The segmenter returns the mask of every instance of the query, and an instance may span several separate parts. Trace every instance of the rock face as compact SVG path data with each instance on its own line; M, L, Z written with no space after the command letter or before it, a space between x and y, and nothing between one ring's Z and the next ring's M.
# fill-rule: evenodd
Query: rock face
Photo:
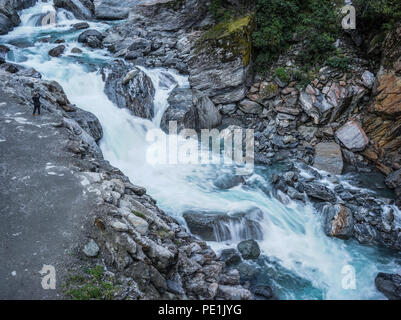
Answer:
M401 300L401 276L397 274L396 274L379 273L376 278L375 281L376 288L381 292L390 300Z
M352 151L363 151L369 142L369 138L366 135L364 131L361 127L358 122L352 120L349 121L343 126L336 131L336 136L343 145L348 149Z
M352 237L353 229L354 225L353 216L350 210L342 205L329 205L324 207L323 212L325 216L325 231L328 236L336 237L343 239L348 239Z
M80 34L78 38L78 42L82 43L87 46L93 48L101 48L102 44L103 36L99 31L90 29L91 30L87 30Z
M198 124L200 129L211 129L216 127L220 125L222 119L221 115L217 109L212 101L206 96L200 92L194 89L193 94L193 103L196 109L198 116Z
M91 19L93 15L94 11L94 6L93 1L89 0L54 0L54 6L57 8L62 8L72 12L76 18L81 19Z
M73 112L69 113L69 116L77 122L81 127L83 129L94 138L96 142L99 142L100 140L103 136L103 129L98 118L91 113L80 109L77 109Z
M15 27L19 25L20 22L20 18L17 12L19 10L31 7L36 3L36 0L0 0L0 35L6 34L10 31Z
M339 145L333 142L329 143L319 143L316 147L315 152L314 167L321 170L331 173L335 175L339 175L342 174L343 166L343 161L341 149Z
M263 236L259 222L258 222L264 214L258 209L255 208L247 212L239 212L228 216L226 213L216 212L204 212L188 211L183 214L185 220L191 232L206 241L222 241L231 240L232 236L230 226L235 225L238 230L236 231L238 236L242 239L250 239L250 238L259 240L263 239Z
M102 71L103 78L105 82L105 92L110 99L112 101L121 108L127 108L135 115L142 118L152 119L154 115L154 110L153 99L155 91L151 80L144 72L130 64L125 63L121 61L117 61L112 64L103 68Z
M260 249L258 243L254 240L247 240L239 243L237 247L243 258L243 259L248 260L257 260L260 255Z
M229 23L225 25L218 25L200 36L192 49L188 59L188 65L190 74L189 79L191 86L203 92L212 99L215 104L227 104L239 101L245 97L246 93L246 84L251 68L251 38L252 22L250 17L245 17Z

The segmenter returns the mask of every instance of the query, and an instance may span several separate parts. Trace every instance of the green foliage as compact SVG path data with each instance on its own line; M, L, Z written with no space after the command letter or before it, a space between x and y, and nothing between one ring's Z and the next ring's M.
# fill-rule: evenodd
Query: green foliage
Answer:
M291 78L286 69L281 67L277 69L275 75L283 82L288 82L292 79Z
M357 10L358 21L357 22L357 28L359 24L367 31L376 31L378 30L387 31L394 27L397 22L401 21L401 0L354 0L353 3Z
M104 271L102 266L98 265L95 267L90 269L85 267L83 271L87 274L87 276L75 275L71 276L66 282L63 286L65 288L65 292L67 296L74 300L111 300L114 296L117 289L113 282L108 279L104 275Z
M351 60L350 58L341 55L339 56L335 56L331 57L326 61L326 65L332 68L335 68L340 70L344 72L347 71L348 71Z
M225 6L225 1L223 0L211 0L210 7L210 11L215 22L218 22L230 20L233 16L233 12Z
M340 24L339 17L337 13L337 9L332 0L258 0L257 3L255 19L256 25L256 30L253 34L253 43L258 52L258 55L256 60L259 71L263 71L278 55L296 41L303 41L303 47L297 58L297 62L301 65L306 65L312 67L322 63L335 51L334 43Z

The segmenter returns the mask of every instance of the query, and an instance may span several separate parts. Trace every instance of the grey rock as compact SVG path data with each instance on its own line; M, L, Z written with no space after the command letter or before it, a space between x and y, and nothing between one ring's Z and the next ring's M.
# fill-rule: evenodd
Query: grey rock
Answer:
M339 145L333 142L329 142L327 143L320 143L316 146L315 150L314 167L320 170L323 170L329 173L336 175L342 174L343 166L343 161L341 149Z
M202 240L209 241L222 241L231 240L232 236L230 226L235 225L238 229L235 235L241 239L256 239L261 240L263 237L261 227L258 221L263 217L263 213L258 208L253 208L245 212L238 212L230 215L220 212L208 212L188 211L184 212L183 216L191 232L196 235L200 236Z
M363 151L369 142L369 139L357 121L351 120L337 130L335 134L339 141L348 149L352 151Z
M248 260L256 260L260 255L260 249L258 243L254 240L246 240L241 242L240 242L237 247L243 258L243 259Z
M202 129L211 129L216 127L221 124L222 119L220 114L214 104L207 96L196 90L193 90L193 103L197 111L199 128Z
M72 12L76 18L81 19L88 19L92 18L94 9L93 2L90 0L54 0L54 6L57 8L63 8L67 10Z
M53 57L57 57L61 56L64 52L66 47L64 45L60 45L52 49L48 52L49 55Z
M335 237L343 239L349 239L352 237L353 231L354 222L353 217L351 210L347 208L342 205L326 205L323 209L323 213L325 217L325 233L329 236Z
M98 142L103 136L103 129L98 118L93 114L89 112L79 109L76 110L76 111L69 114L69 116L77 122L87 133L93 137L96 142Z
M129 15L130 10L132 10L138 2L137 0L127 0L123 2L116 1L112 0L94 0L94 14L96 19L107 20L118 20L127 19Z
M374 74L369 71L365 71L362 75L362 81L363 83L367 88L372 89L375 82L375 78Z
M392 189L397 189L395 188L401 187L401 169L395 171L388 176L385 181L387 186Z
M250 291L240 286L234 286L220 285L218 289L218 297L220 297L227 300L250 300L252 299L252 295Z
M98 254L100 249L99 248L99 247L93 239L92 239L84 246L83 250L84 254L88 257L96 257Z
M382 273L378 273L378 274L375 279L375 284L377 289L381 292L390 300L401 300L401 275L395 274Z
M247 99L240 102L239 107L243 112L251 114L260 114L262 111L262 106L256 102Z
M81 23L77 23L72 25L74 29L80 30L82 29L86 29L90 27L88 23L86 22L79 22Z
M135 116L147 119L152 119L154 115L154 110L153 99L155 92L151 79L141 70L130 64L120 61L117 61L105 67L101 70L105 84L105 92L109 99L115 103L118 107L129 109Z
M99 31L93 29L89 29L81 33L78 38L78 42L82 43L87 46L95 49L98 48L102 48L102 41L104 37L103 36Z
M244 177L242 176L235 175L231 174L226 174L219 176L214 182L214 184L217 188L222 189L230 189L234 187L244 183L245 181Z
M237 251L234 249L223 249L220 256L220 260L224 261L226 265L227 266L231 266L236 265L241 262L241 258Z
M318 200L324 201L328 201L334 203L336 202L336 196L334 192L325 186L321 184L314 182L310 183L303 183L301 184L303 188L303 189L308 196Z

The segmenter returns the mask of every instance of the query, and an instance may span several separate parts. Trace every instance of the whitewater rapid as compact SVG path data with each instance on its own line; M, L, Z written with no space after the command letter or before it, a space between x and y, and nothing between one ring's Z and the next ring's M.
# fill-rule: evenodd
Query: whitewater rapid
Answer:
M91 50L78 43L77 38L80 32L73 29L71 25L80 21L64 10L57 11L57 26L36 27L37 18L41 13L54 11L51 1L44 3L40 2L34 7L21 11L21 25L0 40L10 46L13 51L7 56L9 60L34 68L42 74L44 79L51 79L60 83L73 104L96 115L103 126L104 136L100 143L104 157L126 174L135 184L145 186L149 194L157 200L160 207L183 223L182 212L188 209L233 212L258 207L264 212L262 224L264 239L258 242L265 258L253 263L262 270L259 281L272 286L275 293L282 299L384 299L383 295L375 289L374 280L378 272L399 272L400 268L396 257L385 250L360 245L353 240L345 241L327 237L323 231L321 217L315 213L312 205L303 205L293 202L286 206L263 190L272 190L264 168L256 168L255 172L248 180L246 186L239 186L229 190L219 190L213 183L216 177L225 172L231 172L233 168L213 165L152 165L145 159L149 144L145 137L149 130L159 130L160 119L167 106L167 99L174 86L189 87L187 78L172 70L142 68L151 79L155 88L155 118L151 121L135 117L127 110L116 107L108 98L104 92L105 85L98 69L114 59L106 50ZM49 58L48 51L56 45L36 41L48 36L66 39L66 53L60 58ZM348 288L343 284L349 265L355 270L356 289ZM233 241L220 243L209 243L217 250L235 246L240 239L236 235L236 231L232 230ZM164 71L168 73L176 80L166 88L161 76ZM91 27L104 32L110 25L100 22L89 22ZM83 51L78 57L70 53L75 46ZM18 41L29 42L29 46L17 46Z

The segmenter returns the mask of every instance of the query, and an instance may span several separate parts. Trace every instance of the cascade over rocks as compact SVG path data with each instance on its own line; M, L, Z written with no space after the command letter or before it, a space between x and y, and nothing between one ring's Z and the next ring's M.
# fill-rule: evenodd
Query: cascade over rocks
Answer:
M155 92L151 79L142 71L138 68L130 64L118 60L111 64L105 67L101 70L103 78L105 82L105 92L109 99L119 107L129 109L136 116L147 119L152 119L154 115L154 107L153 100Z
M94 11L94 7L93 0L54 0L54 6L57 8L62 8L72 12L77 19L91 19L93 16Z
M0 0L0 35L6 34L14 28L20 24L20 18L17 11L33 6L36 2L36 0Z

